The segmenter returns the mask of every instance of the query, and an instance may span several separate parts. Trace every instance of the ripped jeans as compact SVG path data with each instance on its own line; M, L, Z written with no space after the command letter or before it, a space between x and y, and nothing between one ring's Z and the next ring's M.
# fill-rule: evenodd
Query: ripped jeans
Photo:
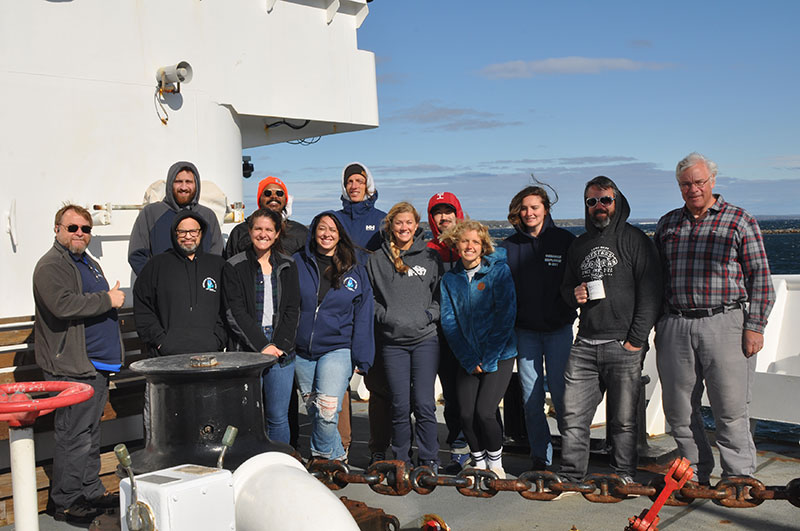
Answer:
M329 459L345 459L345 453L337 427L339 414L342 406L342 398L353 373L350 349L338 349L322 355L319 359L312 361L300 356L296 357L295 368L297 383L312 422L311 446L311 455Z

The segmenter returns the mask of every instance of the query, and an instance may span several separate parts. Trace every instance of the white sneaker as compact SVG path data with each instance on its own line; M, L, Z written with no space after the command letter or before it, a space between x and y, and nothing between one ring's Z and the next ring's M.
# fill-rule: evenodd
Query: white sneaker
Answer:
M506 479L506 474L503 468L499 463L498 465L489 467L489 470L493 472L497 475L499 479Z

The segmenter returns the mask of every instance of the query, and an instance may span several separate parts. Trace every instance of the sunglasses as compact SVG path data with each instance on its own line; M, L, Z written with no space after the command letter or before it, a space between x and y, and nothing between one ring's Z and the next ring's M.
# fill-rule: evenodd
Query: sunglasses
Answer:
M604 206L610 206L614 201L614 197L610 196L604 196L599 198L591 197L585 200L587 206L591 208L595 206L598 202Z
M278 197L282 197L286 194L281 190L275 190L265 189L262 195L265 197L270 197L274 194Z
M65 225L62 224L61 226L66 228L69 233L76 233L79 229L85 234L90 234L92 230L92 227L88 225L80 225L75 224Z

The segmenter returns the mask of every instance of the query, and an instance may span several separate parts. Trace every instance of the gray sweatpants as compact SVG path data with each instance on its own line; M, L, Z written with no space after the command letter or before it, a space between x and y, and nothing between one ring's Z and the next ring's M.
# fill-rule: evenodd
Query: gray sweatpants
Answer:
M716 425L716 438L724 477L736 475L753 475L756 465L756 453L749 426L749 412L756 361L755 357L747 358L743 355L742 342L744 312L740 308L709 317L690 319L670 314L663 316L656 325L657 366L662 386L663 409L673 437L682 456L688 459L696 469L698 481L707 481L714 466L714 460L710 444L705 434L700 408L703 391L706 386Z

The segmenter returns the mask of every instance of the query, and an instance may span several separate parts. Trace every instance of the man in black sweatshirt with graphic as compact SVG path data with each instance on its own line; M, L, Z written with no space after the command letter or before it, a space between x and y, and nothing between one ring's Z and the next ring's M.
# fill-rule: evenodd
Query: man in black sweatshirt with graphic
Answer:
M580 308L579 330L566 367L562 444L562 459L559 474L564 481L581 482L586 474L589 455L591 421L605 391L608 396L607 438L612 448L610 463L613 470L627 483L633 481L638 461L636 411L640 390L641 371L650 333L660 309L662 288L659 258L653 241L641 231L626 222L630 214L629 204L610 178L599 176L587 182L584 193L586 232L570 245L567 255L567 267L561 287L562 297L571 306Z
M222 351L226 337L221 309L221 274L225 261L221 256L203 252L202 241L206 235L207 225L203 217L196 212L185 210L176 215L171 228L172 248L151 258L138 276L133 290L135 322L140 339L148 345L152 354L159 356L184 353Z

